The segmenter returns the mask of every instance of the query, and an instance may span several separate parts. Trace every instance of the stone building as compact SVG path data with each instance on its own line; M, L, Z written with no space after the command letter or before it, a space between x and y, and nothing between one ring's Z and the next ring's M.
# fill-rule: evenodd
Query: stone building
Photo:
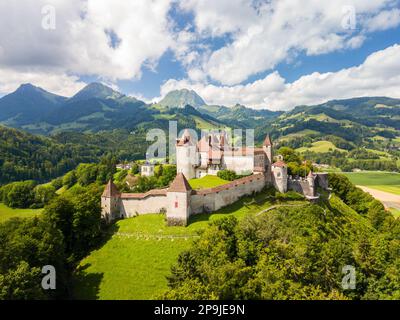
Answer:
M191 137L189 130L185 130L181 138L176 141L177 172L183 173L187 179L198 178L208 175L215 175L221 170L230 170L234 171L239 175L245 175L259 173L267 173L267 177L271 171L271 166L273 161L272 150L272 144L269 136L266 137L262 148L247 147L243 148L238 148L230 145L225 132L218 134L212 133L205 135L197 142Z
M204 137L197 143L192 141L189 132L185 131L182 137L177 140L177 175L169 187L165 189L156 189L143 193L121 193L111 180L107 184L101 198L102 216L109 222L119 218L127 218L142 214L157 213L165 213L169 225L187 225L191 214L210 213L235 202L244 196L259 192L266 186L272 186L282 193L293 190L302 194L310 200L318 199L317 188L328 189L327 173L310 173L307 178L293 178L288 176L287 164L281 159L273 163L273 145L268 135L265 139L262 148L249 148L238 150L228 146L225 135ZM187 179L216 173L224 169L234 170L237 174L250 173L249 175L218 187L200 190L193 190Z

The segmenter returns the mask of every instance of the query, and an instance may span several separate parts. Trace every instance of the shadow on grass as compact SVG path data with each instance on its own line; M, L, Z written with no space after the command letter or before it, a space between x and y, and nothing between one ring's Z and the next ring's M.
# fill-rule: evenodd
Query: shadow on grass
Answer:
M109 225L103 226L103 228L102 235L97 244L92 250L96 250L100 248L106 244L112 237L114 234L118 232L119 228L119 227L117 224L118 219L116 221Z
M75 270L72 277L73 299L82 300L97 300L99 297L100 285L102 281L104 273L91 273L86 270L92 265L86 262L86 264L78 266ZM102 232L102 236L97 245L93 247L91 251L99 249L105 245L118 230L119 226L115 223L113 223L104 227L104 231Z
M74 291L73 299L78 300L96 300L99 298L100 284L103 278L103 273L87 273L86 270L92 265L87 264L78 267L73 276L73 293Z
M209 222L213 220L213 216L226 215L231 215L240 210L244 208L250 210L251 206L261 206L268 202L274 202L274 198L271 191L276 192L270 188L266 188L260 192L250 196L243 196L237 201L232 204L222 208L215 212L211 213L203 213L190 216L188 225L194 224L194 223L207 221Z

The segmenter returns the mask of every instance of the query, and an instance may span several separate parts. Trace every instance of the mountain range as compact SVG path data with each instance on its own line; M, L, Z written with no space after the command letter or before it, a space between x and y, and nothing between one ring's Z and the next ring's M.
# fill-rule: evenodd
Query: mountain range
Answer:
M257 110L238 104L231 107L207 104L195 91L186 89L171 91L158 103L148 104L135 98L120 93L100 83L91 83L70 98L59 96L29 84L21 85L15 92L0 98L0 124L38 134L51 135L63 132L90 133L117 130L122 130L144 134L148 128L156 128L167 129L169 120L177 120L179 129L187 127L199 129L238 128L254 128L256 142L260 142L267 132L279 143L284 143L296 148L309 146L318 141L329 141L340 149L349 150L362 146L385 151L396 150L400 135L400 100L384 97L368 97L330 101L316 106L299 106L288 112L276 112L265 109Z
M266 111L257 111L243 106L231 108L220 106L207 106L202 98L195 92L184 89L170 92L157 104L147 104L137 99L122 94L100 83L91 83L70 98L59 96L29 84L22 85L14 92L0 99L0 124L11 127L23 129L32 133L49 134L65 131L96 132L104 130L123 129L132 131L154 127L167 128L169 119L178 121L178 126L187 126L199 129L213 129L225 127L234 124L239 127L246 127L252 122L273 117L281 113Z

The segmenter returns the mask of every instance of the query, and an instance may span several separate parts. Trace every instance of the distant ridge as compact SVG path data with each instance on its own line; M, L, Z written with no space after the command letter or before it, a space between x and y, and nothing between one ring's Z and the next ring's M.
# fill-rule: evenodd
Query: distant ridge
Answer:
M79 101L86 100L94 98L103 99L119 99L123 97L124 97L124 95L116 91L111 88L100 83L95 82L89 84L82 89L72 97L68 100L71 101Z
M184 108L187 104L195 108L198 108L206 104L205 102L195 91L186 89L182 89L180 90L175 90L168 93L158 104L164 107L177 108Z

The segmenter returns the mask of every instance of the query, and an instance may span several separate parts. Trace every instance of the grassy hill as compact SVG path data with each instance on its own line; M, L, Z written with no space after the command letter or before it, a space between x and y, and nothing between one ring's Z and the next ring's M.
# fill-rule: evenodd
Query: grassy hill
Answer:
M338 148L331 142L330 141L326 141L322 140L324 141L319 141L313 142L311 147L307 148L308 147L303 147L296 149L296 151L301 153L307 151L319 153L325 153L336 150L343 152L346 152L346 150Z
M400 128L398 120L394 120L400 116L400 100L380 97L372 97L370 98L360 98L344 100L334 100L320 105L312 106L300 106L278 117L273 127L275 134L280 141L291 142L297 144L296 148L303 147L305 143L324 141L326 136L335 137L334 141L330 140L336 147L348 150L352 150L361 146L369 147L374 150L386 151L399 149L400 145L397 140L400 135Z
M188 248L197 237L198 231L207 227L209 221L217 220L228 215L232 215L240 219L250 214L254 215L272 206L276 200L270 194L262 193L254 197L244 197L239 201L212 214L197 215L192 218L188 227L166 227L163 215L144 215L133 218L118 221L109 241L82 260L75 276L74 294L75 298L84 299L152 299L167 289L167 282L166 277L169 273L171 265L175 262L180 252ZM309 205L309 202L295 201L283 201L287 204Z

